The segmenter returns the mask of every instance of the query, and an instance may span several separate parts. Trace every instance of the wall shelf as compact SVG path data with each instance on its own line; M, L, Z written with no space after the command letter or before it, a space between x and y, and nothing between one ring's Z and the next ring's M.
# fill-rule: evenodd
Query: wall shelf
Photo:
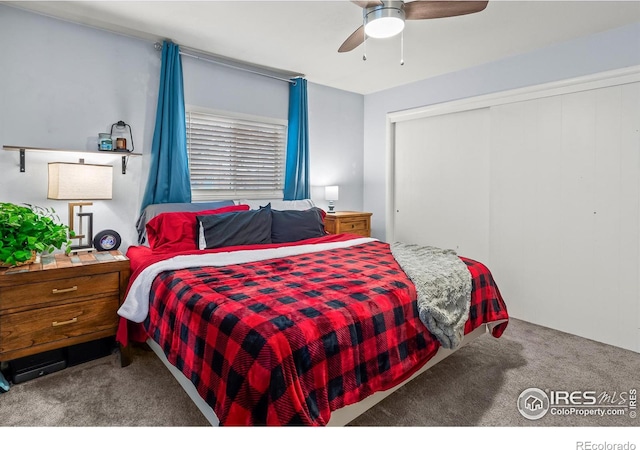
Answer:
M127 161L129 156L142 156L141 153L114 151L100 151L63 149L30 147L22 146L11 146L5 145L2 149L9 151L19 151L20 155L20 172L26 172L26 152L29 151L50 152L73 153L79 153L95 155L106 155L110 156L117 155L122 155L122 174L126 174Z

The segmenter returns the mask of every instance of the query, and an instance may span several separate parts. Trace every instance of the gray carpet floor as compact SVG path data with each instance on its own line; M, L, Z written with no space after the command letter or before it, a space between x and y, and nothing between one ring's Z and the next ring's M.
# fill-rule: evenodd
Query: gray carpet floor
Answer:
M518 320L512 319L504 335L499 339L486 335L460 350L402 388L352 422L350 426L464 426L623 427L640 425L640 419L623 416L588 417L547 415L540 420L529 420L521 416L516 407L517 398L524 389L535 387L544 390L594 390L598 392L619 393L640 388L640 354L585 339ZM0 425L14 427L38 427L181 426L208 426L208 423L154 353L135 348L132 365L120 368L118 353L12 386L9 392L0 395Z

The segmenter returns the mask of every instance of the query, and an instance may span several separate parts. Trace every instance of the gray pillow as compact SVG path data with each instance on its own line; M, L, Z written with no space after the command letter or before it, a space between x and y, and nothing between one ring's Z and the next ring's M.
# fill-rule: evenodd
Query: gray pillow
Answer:
M278 211L274 210L271 211L272 217L271 239L273 243L280 243L291 242L318 237L325 236L325 232L322 214L319 208L314 207L303 211L293 210Z
M271 244L271 228L272 222L270 206L257 210L253 210L219 214L196 216L199 227L199 250L231 246L261 244Z
M226 206L230 206L235 204L233 200L223 200L221 201L193 203L166 203L149 205L143 210L136 223L136 228L138 232L138 243L143 245L146 241L146 224L152 219L162 213L167 212L194 212L220 208Z

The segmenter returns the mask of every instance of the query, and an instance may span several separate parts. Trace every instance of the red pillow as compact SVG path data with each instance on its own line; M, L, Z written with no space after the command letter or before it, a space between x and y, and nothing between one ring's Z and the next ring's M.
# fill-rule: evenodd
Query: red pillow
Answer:
M168 212L162 213L150 220L146 225L147 236L150 248L155 252L176 252L190 250L198 250L198 245L196 215L217 214L241 211L246 211L250 209L249 205L233 205L216 209L191 212Z

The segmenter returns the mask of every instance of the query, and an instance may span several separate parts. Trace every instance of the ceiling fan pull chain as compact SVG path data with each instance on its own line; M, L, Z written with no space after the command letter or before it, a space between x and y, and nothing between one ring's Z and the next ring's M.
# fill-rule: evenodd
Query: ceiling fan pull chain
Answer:
M403 66L404 64L404 31L402 31L401 34L401 58L400 65Z
M363 49L363 61L365 61L367 60L366 53L366 45L367 37L365 33L364 32L364 27L363 30L363 39L364 37L363 44L364 44ZM363 11L363 28L366 22L366 14L364 8Z

